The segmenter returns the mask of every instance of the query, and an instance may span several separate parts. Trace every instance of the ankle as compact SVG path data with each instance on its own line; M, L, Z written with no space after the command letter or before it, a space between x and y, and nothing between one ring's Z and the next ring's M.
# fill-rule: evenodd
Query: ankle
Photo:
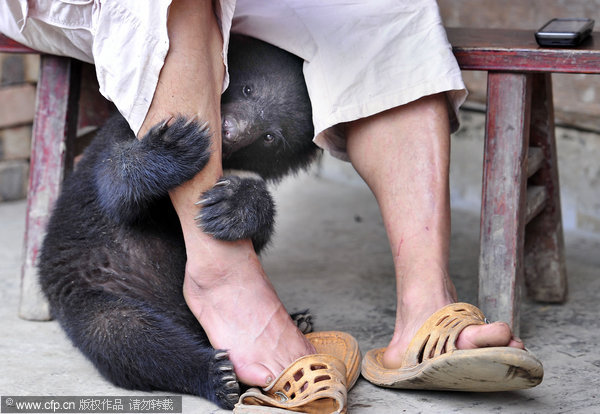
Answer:
M440 307L457 301L457 295L456 290L449 276L445 267L430 264L426 266L414 266L410 269L406 268L397 270L399 273L397 285L398 303L398 310L406 311L432 308L436 311Z
M209 290L221 286L225 283L232 284L244 283L249 284L257 280L264 281L266 277L259 260L249 240L243 240L232 242L227 242L216 240L210 236L205 235L201 243L190 243L186 251L188 259L186 265L186 276L190 277L198 288Z
M395 336L403 336L407 332L412 335L415 329L421 326L424 321L435 312L444 306L456 302L456 291L448 275L444 269L429 266L428 269L422 268L418 271L416 267L409 273L403 274L398 278L397 295L398 299L396 317Z

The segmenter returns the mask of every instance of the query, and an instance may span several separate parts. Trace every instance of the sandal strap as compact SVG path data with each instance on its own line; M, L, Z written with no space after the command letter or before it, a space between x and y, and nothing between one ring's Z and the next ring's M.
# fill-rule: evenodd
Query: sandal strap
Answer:
M346 411L347 390L346 385L346 368L343 362L334 356L325 354L303 356L293 363L276 378L270 386L262 390L255 388L251 388L241 396L239 404L257 405L273 407L312 414L331 413L342 413Z
M347 333L338 331L322 331L307 334L306 337L314 347L317 354L325 354L334 356L338 358L343 362L346 369L346 387L348 391L354 386L360 374L361 355L358 343L354 337Z
M423 325L417 332L411 341L403 360L402 367L412 367L417 365L424 361L434 358L442 354L456 350L456 340L461 331L468 326L485 324L485 318L482 312L476 307L467 303L453 303L442 308L429 317Z

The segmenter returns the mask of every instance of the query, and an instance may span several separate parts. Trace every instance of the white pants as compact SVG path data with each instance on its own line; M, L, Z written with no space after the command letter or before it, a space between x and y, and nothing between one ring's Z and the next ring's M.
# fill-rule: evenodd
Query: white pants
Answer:
M216 2L216 13L224 37L223 54L225 62L230 30L266 41L305 59L304 72L313 110L316 143L339 158L346 159L344 137L336 125L375 114L435 93L446 92L454 129L458 126L456 114L467 93L441 21L435 0L280 0L276 1L238 0L221 0ZM95 64L101 93L114 103L136 133L144 120L155 91L159 74L169 47L167 19L171 0L154 0L150 3L137 0L2 0L0 4L0 32L32 48L49 53L74 57Z

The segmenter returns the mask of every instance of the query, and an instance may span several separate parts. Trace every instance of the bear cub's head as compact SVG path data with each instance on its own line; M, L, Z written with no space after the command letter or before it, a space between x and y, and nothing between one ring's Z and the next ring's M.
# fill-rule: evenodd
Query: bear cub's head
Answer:
M266 179L276 180L289 173L308 166L319 151L312 141L314 132L311 106L302 70L303 60L283 50L253 38L239 35L232 35L228 55L230 84L222 96L221 107L222 115L223 168L244 169L256 172Z

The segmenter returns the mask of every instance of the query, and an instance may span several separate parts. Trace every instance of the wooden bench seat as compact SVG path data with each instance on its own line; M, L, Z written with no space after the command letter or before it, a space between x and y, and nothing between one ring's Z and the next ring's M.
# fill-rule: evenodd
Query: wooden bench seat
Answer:
M522 30L461 28L447 28L448 38L453 47L453 51L462 69L467 70L501 71L522 72L577 73L600 74L600 33L596 32L577 48L542 48L535 42L534 31Z

